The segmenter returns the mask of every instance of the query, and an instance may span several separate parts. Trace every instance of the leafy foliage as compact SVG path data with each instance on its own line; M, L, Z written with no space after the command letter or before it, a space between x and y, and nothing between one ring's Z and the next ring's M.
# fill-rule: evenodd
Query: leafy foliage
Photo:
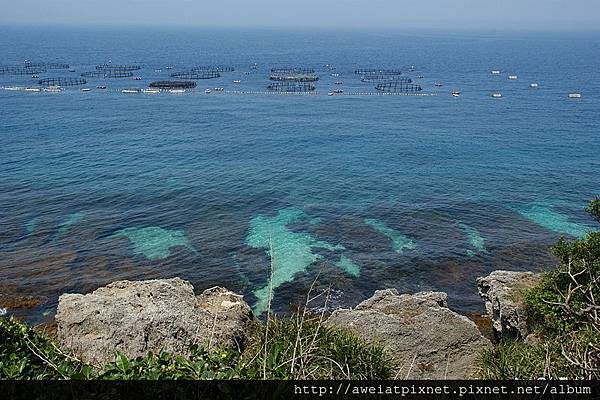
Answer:
M162 352L158 355L149 353L144 357L139 357L132 360L122 353L117 353L114 362L107 364L97 378L105 380L172 380L231 379L240 378L237 368L240 355L232 351L218 349L209 353L195 346L190 349L191 354L189 358Z
M64 379L68 378L79 379L86 379L93 376L93 369L58 348L52 341L37 333L27 326L12 318L6 319L0 317L0 379Z

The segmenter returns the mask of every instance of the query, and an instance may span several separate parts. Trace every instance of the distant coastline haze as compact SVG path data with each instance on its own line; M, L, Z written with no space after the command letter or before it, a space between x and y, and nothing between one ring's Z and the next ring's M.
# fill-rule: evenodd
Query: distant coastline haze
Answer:
M297 3L268 0L253 1L231 0L212 2L185 0L160 1L156 0L108 0L101 2L92 1L58 0L50 2L42 0L32 0L25 2L5 2L0 13L0 25L71 26L176 26L186 27L299 28L318 27L322 28L445 29L552 30L556 31L571 30L596 30L600 23L600 2L596 0L508 0L497 1L463 0L450 1L440 0L406 1L384 0L331 0L327 1L307 0Z

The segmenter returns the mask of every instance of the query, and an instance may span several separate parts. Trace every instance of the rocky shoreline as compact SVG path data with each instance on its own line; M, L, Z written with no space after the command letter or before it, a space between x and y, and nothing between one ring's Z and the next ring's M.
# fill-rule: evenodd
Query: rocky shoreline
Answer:
M63 346L70 349L84 361L94 365L101 365L113 359L116 350L134 358L152 352L166 351L185 356L190 346L195 344L210 349L225 346L242 352L260 323L242 296L221 287L210 288L197 295L190 283L179 278L140 281L117 281L87 294L65 294L60 297L56 318L58 339ZM345 328L367 340L381 344L400 364L399 377L417 379L465 379L472 376L477 356L484 348L492 346L492 341L484 336L472 320L451 310L448 306L446 292L423 292L412 294L401 294L395 289L377 290L373 296L351 309L337 309L323 322L327 326ZM531 339L526 312L517 292L535 284L539 276L532 273L504 271L496 271L477 280L478 289L492 323L494 339Z

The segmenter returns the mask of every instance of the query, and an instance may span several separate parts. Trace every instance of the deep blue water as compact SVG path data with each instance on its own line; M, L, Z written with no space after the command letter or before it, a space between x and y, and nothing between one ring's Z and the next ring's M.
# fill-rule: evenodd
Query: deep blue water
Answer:
M39 76L76 76L100 63L139 64L141 79L88 79L87 87L105 84L109 89L81 92L77 86L56 94L0 90L0 292L44 298L44 304L21 313L38 320L51 317L60 294L67 291L87 292L114 280L180 276L191 281L198 291L217 284L241 292L258 311L264 308L270 264L266 248L273 246L274 310L285 313L302 300L311 282L318 276L318 288L332 287L330 307L349 306L369 296L375 289L395 287L402 291L447 290L453 307L466 311L481 310L474 279L496 269L539 270L553 266L547 248L561 235L581 236L593 223L583 210L587 200L600 193L600 36L591 34L364 32L80 30L0 28L0 65L22 65L24 60L69 63L77 72L49 71ZM435 97L327 96L339 79L345 92L374 92L372 84L363 83L353 72L357 67L398 68L405 70L412 64L417 69L407 75ZM203 89L221 86L229 90L265 90L270 68L285 66L313 67L321 77L315 95L205 94ZM150 82L193 66L225 64L237 69L216 80L200 81L196 90L183 94L121 94L120 88L144 87ZM0 85L36 85L36 78L0 74ZM339 77L332 77L325 64L334 64ZM584 97L570 100L566 94L577 91ZM492 99L493 92L502 92L503 99ZM501 69L501 76L490 75L491 69ZM462 93L457 99L449 94L455 89Z

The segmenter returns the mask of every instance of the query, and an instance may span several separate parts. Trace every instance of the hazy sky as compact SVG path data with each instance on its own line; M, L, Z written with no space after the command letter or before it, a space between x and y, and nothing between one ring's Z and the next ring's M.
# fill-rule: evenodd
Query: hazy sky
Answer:
M57 25L173 25L205 27L212 26L235 27L306 27L310 26L355 28L360 27L405 28L462 28L580 30L593 29L600 25L600 0L293 0L100 0L28 0L22 1L0 0L0 24Z

